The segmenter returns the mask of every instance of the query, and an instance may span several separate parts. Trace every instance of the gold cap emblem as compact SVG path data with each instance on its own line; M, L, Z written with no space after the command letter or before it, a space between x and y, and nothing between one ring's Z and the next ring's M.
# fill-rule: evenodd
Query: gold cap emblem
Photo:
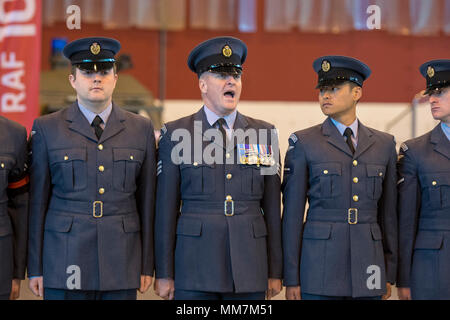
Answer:
M427 72L427 74L429 78L433 78L435 74L435 69L433 67L429 66Z
M91 45L90 50L92 54L97 55L100 53L101 49L100 45L96 42Z
M225 45L222 50L223 57L224 56L228 58L232 56L233 52L230 46L226 45Z
M322 64L322 69L324 72L328 72L331 68L331 67L330 63L326 60L324 60Z

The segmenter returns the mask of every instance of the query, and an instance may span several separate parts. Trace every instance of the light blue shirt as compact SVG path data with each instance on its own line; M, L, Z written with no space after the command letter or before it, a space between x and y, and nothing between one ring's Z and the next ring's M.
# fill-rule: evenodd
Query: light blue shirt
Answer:
M214 125L216 121L220 118L224 118L225 122L226 120L227 128L224 128L226 131L228 138L229 139L231 139L233 131L233 129L237 114L237 110L235 110L230 114L226 116L222 117L219 116L209 109L208 107L204 106L204 111L206 115L208 123L212 126Z
M88 121L90 126L97 115L104 121L100 125L101 128L104 129L110 115L112 111L112 104L109 105L104 111L99 114L97 114L88 109L78 102L79 109Z
M449 126L443 122L441 122L441 127L444 133L450 142L450 126Z
M358 119L357 119L349 126L353 132L352 137L352 141L355 148L356 149L358 141ZM343 136L344 132L347 127L348 126L346 126L330 117L330 118L333 123L337 128L341 135L346 139L346 138L347 137Z

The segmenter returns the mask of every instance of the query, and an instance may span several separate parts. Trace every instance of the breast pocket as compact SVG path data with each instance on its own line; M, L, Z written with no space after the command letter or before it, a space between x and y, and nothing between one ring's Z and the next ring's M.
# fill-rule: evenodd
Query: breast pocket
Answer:
M136 189L136 181L140 171L143 161L144 153L142 150L127 148L114 148L113 151L113 185L115 190L122 192L134 192Z
M71 149L65 149L53 150L49 152L49 157L52 180L52 184L58 186L62 185L62 189L67 192L80 191L87 187L87 165L86 160L87 150L84 148L73 148Z
M254 165L240 165L241 171L241 181L242 193L245 194L255 196L262 196L264 191L264 176L261 172L261 167Z
M423 174L420 177L422 192L427 193L429 198L429 203L432 209L438 209L450 207L450 173L444 172L440 172L436 173Z
M369 199L377 200L381 197L382 191L382 186L385 175L386 167L382 165L367 164L366 168L367 172L367 182L366 184L367 188L367 192Z
M7 186L8 184L8 177L10 172L13 168L15 164L14 158L8 155L1 155L0 158L0 185L3 186Z
M215 171L214 173L215 165L213 164L210 165L206 164L200 164L196 162L192 164L180 164L181 176L181 189L183 193L196 195L205 194L211 194L215 192Z
M336 197L340 195L342 190L342 181L341 177L342 173L342 167L340 163L323 163L312 165L312 170L311 193L315 190L319 193L321 198L331 198Z

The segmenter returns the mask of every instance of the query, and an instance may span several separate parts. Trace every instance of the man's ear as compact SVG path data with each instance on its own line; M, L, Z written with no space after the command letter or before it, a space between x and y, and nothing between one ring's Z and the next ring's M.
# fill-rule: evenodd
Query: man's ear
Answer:
M362 88L359 86L357 86L353 88L352 92L353 100L355 101L359 101L362 97Z
M76 79L73 75L74 74L70 74L68 78L71 85L75 90L75 88L74 83Z
M202 94L208 93L207 92L207 83L204 77L203 76L199 78L199 88Z

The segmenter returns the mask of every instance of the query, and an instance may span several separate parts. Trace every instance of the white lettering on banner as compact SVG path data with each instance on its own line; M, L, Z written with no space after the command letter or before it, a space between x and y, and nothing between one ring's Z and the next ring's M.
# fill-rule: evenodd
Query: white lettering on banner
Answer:
M9 12L6 12L6 3L16 1L18 0L0 0L0 24L4 24L7 26L0 27L0 42L4 40L6 37L35 36L37 32L35 24L19 24L9 25L12 23L24 23L32 20L36 12L36 0L22 0L26 7L22 10L13 10Z
M25 84L21 82L21 77L25 75L24 66L25 65L23 61L17 61L15 53L11 53L10 52L8 56L4 51L0 56L0 62L1 70L13 69L12 71L1 75L1 85L9 89L13 89L21 92L15 93L9 92L2 95L1 100L1 111L5 113L12 112L26 112L26 107L23 103L26 97L25 90L26 89Z

